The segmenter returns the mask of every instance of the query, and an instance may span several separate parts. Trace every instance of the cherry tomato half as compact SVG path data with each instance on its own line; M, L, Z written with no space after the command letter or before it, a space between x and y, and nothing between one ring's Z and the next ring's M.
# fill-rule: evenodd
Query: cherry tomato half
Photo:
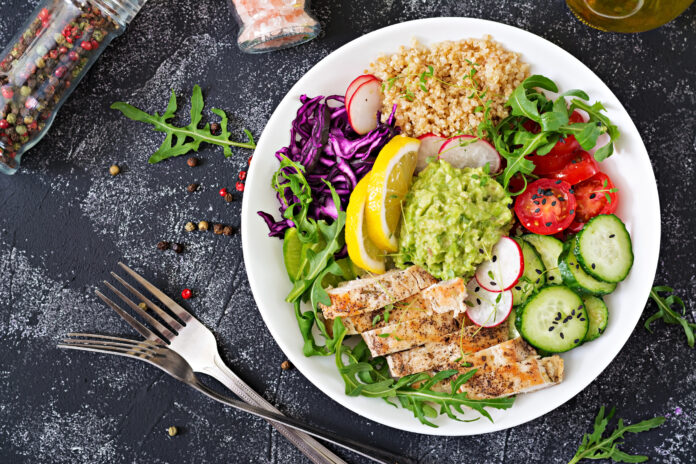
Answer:
M600 172L599 164L590 153L583 151L579 151L573 155L568 164L558 171L548 174L548 177L557 179L561 179L572 185L575 185L592 177L596 174Z
M543 176L561 169L569 163L574 153L581 148L574 135L572 135L558 141L548 154L542 156L536 155L527 155L526 159L531 160L536 166L534 173L538 175ZM569 123L572 124L584 121L582 116L578 111L574 111L569 117ZM529 132L537 133L530 130L531 124L528 127L527 123L532 123L537 124L533 121L526 121L523 125Z
M618 197L617 190L609 177L605 173L598 172L597 174L573 187L575 193L577 205L576 218L576 222L583 223L600 214L611 214L615 212L618 206Z
M570 225L575 217L576 200L569 184L563 180L539 179L529 185L525 192L516 198L514 209L517 217L524 227L535 234L550 235L562 231Z

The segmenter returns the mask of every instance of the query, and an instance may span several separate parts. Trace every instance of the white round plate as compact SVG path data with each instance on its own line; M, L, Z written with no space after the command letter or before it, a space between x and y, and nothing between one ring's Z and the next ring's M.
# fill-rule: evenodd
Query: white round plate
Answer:
M318 388L330 398L354 412L379 423L403 430L425 434L458 436L480 434L514 427L554 410L585 388L608 366L626 342L637 323L648 298L657 266L660 240L660 212L656 183L648 155L637 129L622 105L606 85L589 69L574 57L557 46L533 34L511 26L473 18L432 18L397 24L372 32L345 45L319 62L294 85L274 112L260 138L248 175L242 210L242 236L244 257L250 285L262 317L276 341L292 363ZM524 61L530 63L532 73L545 75L556 81L562 90L582 88L594 99L603 102L611 119L622 131L615 154L602 164L602 169L609 174L619 189L620 202L617 214L624 220L632 237L635 261L631 274L606 300L611 312L608 329L601 338L564 354L566 379L559 385L532 393L518 396L513 407L505 411L491 410L495 422L484 419L469 423L456 422L443 416L435 420L438 429L423 425L407 410L397 409L380 399L345 396L343 380L337 372L333 357L305 357L302 353L302 341L292 307L283 300L291 288L283 263L281 239L269 238L266 225L256 213L259 209L278 215L278 205L270 181L279 164L273 154L288 143L290 127L298 109L300 94L317 95L343 94L353 78L362 73L379 54L395 52L400 45L409 45L413 37L426 44L489 34L508 49L521 53Z

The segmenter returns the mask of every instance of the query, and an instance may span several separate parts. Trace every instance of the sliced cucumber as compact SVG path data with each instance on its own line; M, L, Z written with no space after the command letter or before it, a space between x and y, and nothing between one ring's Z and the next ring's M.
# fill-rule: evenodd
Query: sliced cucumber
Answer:
M615 290L617 284L603 282L596 280L585 272L578 262L574 254L570 251L570 246L566 246L559 259L559 269L563 278L564 284L571 288L582 295L603 295L611 293Z
M303 245L298 236L298 229L293 227L294 228L289 228L285 231L283 243L283 254L285 267L291 282L295 282L302 270L303 264L302 251L303 253Z
M583 301L577 293L565 286L546 286L535 295L530 298L518 318L519 322L518 328L523 338L531 345L541 350L556 353L567 351L581 344L587 334L589 323L586 310Z
M574 252L580 264L589 275L601 281L612 283L620 282L626 278L633 264L634 258L631 239L622 221L616 215L599 215L589 221L576 237Z
M602 299L592 296L583 298L584 303L589 319L589 328L584 340L586 342L594 340L600 336L606 329L608 322L609 315L607 306Z
M524 269L522 275L511 289L513 294L513 305L519 306L525 303L529 296L546 284L545 266L540 256L531 244L523 240L516 238L515 240L520 246L522 252L524 264Z
M558 260L563 250L563 242L555 238L556 237L534 234L522 235L522 239L531 244L539 254L546 268L546 282L550 285L562 285L563 281L558 265Z

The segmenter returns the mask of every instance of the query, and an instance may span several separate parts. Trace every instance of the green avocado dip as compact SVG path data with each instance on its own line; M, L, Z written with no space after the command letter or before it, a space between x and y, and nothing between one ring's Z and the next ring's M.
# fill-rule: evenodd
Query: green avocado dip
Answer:
M493 179L481 168L455 168L445 161L433 161L418 175L404 201L398 253L395 259L396 265L402 268L412 264L420 265L436 278L449 279L456 277L470 277L475 271L477 265L484 261L500 238L508 233L513 217L509 207L512 201L500 184Z

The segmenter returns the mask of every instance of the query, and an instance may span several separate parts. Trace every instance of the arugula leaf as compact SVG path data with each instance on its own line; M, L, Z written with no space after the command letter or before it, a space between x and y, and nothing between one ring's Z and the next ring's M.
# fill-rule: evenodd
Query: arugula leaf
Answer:
M675 295L664 297L659 293L674 292L673 288L665 286L654 286L650 292L650 296L658 307L658 311L647 319L644 326L651 334L653 332L650 326L655 320L660 319L666 324L681 325L686 335L688 345L693 349L695 344L694 331L696 324L688 322L685 318L686 312L686 307L682 299ZM681 314L673 308L675 306L681 309Z
M123 115L132 120L149 124L153 126L153 130L167 134L165 139L157 151L150 156L148 162L153 164L172 157L183 155L192 151L198 151L202 142L222 146L225 157L232 156L231 146L253 149L257 148L250 132L244 129L249 142L237 142L229 140L231 135L228 129L228 117L223 110L212 108L212 112L220 117L221 134L213 135L210 129L210 124L206 123L202 129L198 127L201 121L204 103L200 86L194 85L191 101L190 123L183 127L176 127L168 121L174 117L177 108L176 93L172 91L165 113L161 116L156 112L151 115L125 102L114 102L110 108L121 111Z
M608 415L604 415L606 407L602 406L599 411L594 423L594 428L592 433L584 435L578 449L573 457L568 464L575 464L584 459L610 459L617 462L623 462L636 463L648 461L648 456L638 455L630 455L618 449L619 446L623 444L620 440L624 439L624 434L628 432L633 433L639 433L661 426L665 421L665 417L657 417L639 422L635 424L625 425L622 419L617 420L617 425L613 432L607 437L603 437L609 423L615 413L615 408L612 408Z
M390 399L396 399L403 408L410 410L420 422L431 427L438 427L428 419L443 414L454 420L463 421L456 413L464 414L464 407L471 408L492 421L491 416L485 408L507 409L512 406L515 398L502 398L486 400L469 399L465 392L459 393L459 388L475 374L475 369L456 377L450 381L450 392L433 391L434 386L458 374L458 370L444 370L432 376L426 373L411 374L396 380L390 377L387 364L382 357L369 361L369 351L363 339L352 350L344 345L341 340L337 345L335 357L337 367L346 385L345 394L352 396L362 396L382 398L394 406ZM440 406L439 411L432 406Z

